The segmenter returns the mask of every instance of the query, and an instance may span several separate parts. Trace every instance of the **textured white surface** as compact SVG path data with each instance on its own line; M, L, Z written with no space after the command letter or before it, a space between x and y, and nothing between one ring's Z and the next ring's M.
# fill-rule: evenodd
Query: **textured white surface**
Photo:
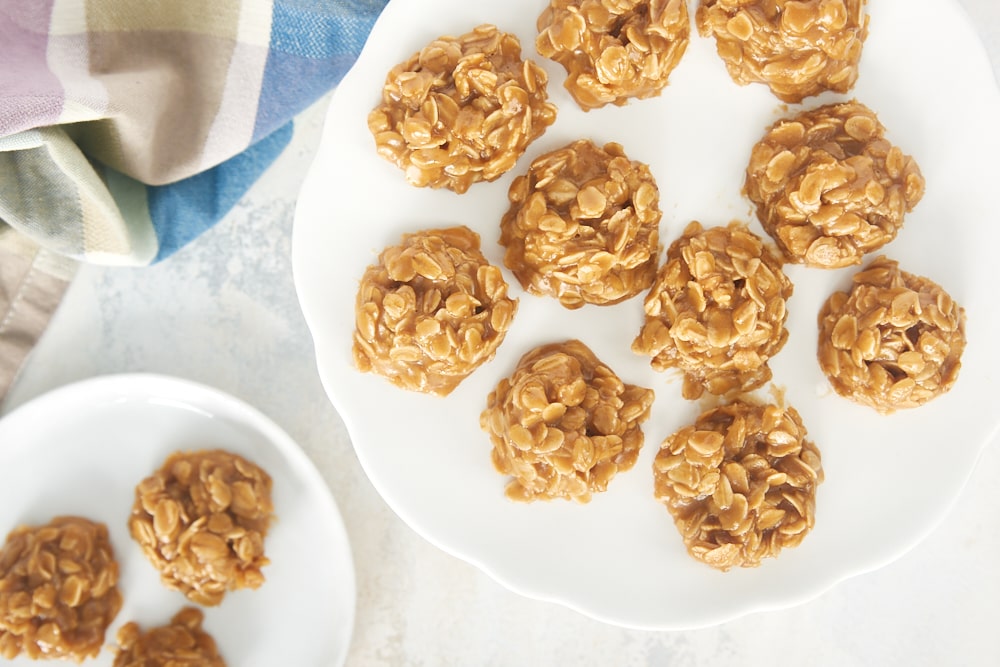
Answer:
M812 602L784 611L759 613L709 629L674 633L636 632L603 625L566 609L513 595L469 565L443 554L414 534L385 505L362 473L341 421L324 394L316 374L311 343L295 297L290 267L290 235L295 198L312 156L327 103L313 106L299 121L293 144L224 221L170 260L148 269L83 268L3 407L4 411L67 382L105 373L149 371L179 376L214 386L251 403L282 426L305 449L332 488L352 542L358 586L356 625L347 665L720 665L995 665L998 658L996 628L1000 620L1000 521L995 514L1000 502L1000 445L992 443L945 522L914 550L890 566L843 583ZM994 0L962 0L986 43L996 70L1000 68L1000 5Z

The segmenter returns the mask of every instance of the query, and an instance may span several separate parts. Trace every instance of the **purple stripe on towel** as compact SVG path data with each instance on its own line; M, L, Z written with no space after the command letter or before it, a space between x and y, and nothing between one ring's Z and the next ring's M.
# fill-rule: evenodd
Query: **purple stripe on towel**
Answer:
M0 137L58 121L63 107L63 89L58 79L48 68L46 54L50 18L54 0L15 0L0 3Z

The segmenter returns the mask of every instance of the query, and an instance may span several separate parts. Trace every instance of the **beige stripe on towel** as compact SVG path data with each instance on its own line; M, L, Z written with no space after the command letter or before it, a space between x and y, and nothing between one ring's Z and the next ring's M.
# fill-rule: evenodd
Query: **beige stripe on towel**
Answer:
M28 355L44 331L76 270L76 262L43 249L26 237L0 221L0 402L4 398Z

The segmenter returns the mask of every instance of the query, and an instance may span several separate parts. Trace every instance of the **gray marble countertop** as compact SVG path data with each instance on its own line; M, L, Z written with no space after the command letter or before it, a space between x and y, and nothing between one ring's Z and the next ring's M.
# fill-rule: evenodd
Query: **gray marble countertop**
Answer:
M330 486L343 515L352 544L358 587L355 628L347 665L776 665L996 665L1000 618L1000 519L1000 445L990 444L946 520L910 553L880 570L845 581L817 599L789 610L758 613L707 629L684 632L642 632L608 626L551 603L530 600L510 592L477 569L438 550L402 523L380 498L359 466L343 423L323 392L315 367L312 344L295 295L290 260L292 221L297 193L312 158L328 101L326 97L301 116L292 145L221 223L172 258L150 269L82 267L51 324L4 403L4 413L44 392L73 381L108 373L151 372L188 378L226 391L252 404L276 421L303 447ZM995 0L962 0L983 38L996 69L1000 72L1000 4Z

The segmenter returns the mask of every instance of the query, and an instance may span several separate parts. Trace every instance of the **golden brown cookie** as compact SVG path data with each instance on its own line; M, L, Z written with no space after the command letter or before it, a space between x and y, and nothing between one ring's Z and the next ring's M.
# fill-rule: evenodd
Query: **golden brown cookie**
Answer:
M172 453L159 469L136 486L134 503L128 525L131 534L160 575L162 584L180 592L192 601L209 607L219 604L227 591L245 588L255 589L264 583L263 567L269 564L264 547L265 538L274 515L271 478L266 471L241 456L220 449Z
M644 302L645 318L643 326L632 344L633 352L651 357L651 365L655 370L680 369L684 374L683 396L696 399L705 391L717 395L749 391L763 385L772 376L768 361L782 349L788 337L786 304L794 287L785 275L776 254L742 223L705 229L694 221L668 249L666 258Z
M844 93L852 88L858 77L858 67L868 30L867 0L701 0L695 18L701 36L714 36L718 53L733 80L741 85L762 81L782 101L794 103L826 91Z
M571 340L537 347L522 357L512 375L503 379L489 395L486 408L480 416L481 427L489 433L493 445L492 460L499 473L513 477L506 487L506 495L513 500L528 501L561 498L588 502L593 492L603 492L617 473L630 469L634 465L644 438L640 425L648 418L654 395L652 390L625 383L582 342Z
M504 262L526 290L533 294L554 296L565 308L576 309L586 304L611 305L632 297L649 288L655 276L659 249L659 191L647 165L628 158L619 144L609 143L600 148L588 140L579 140L536 158L526 173L517 177L509 189L510 207L502 219L500 243L506 247Z
M0 656L10 660L22 655L32 659L71 659L79 662L98 655L103 645L106 631L122 606L122 596L118 588L119 571L106 525L77 516L59 516L42 526L20 526L10 533L0 553Z
M964 310L938 285L929 279L900 270L896 261L881 256L854 276L850 291L837 291L826 300L819 314L818 356L820 365L837 393L883 413L919 406L949 391L957 380L966 343Z
M824 477L819 452L814 443L806 439L806 431L798 412L771 404L758 405L739 400L703 412L692 425L686 426L666 439L654 460L655 495L669 510L689 552L694 558L723 571L735 567L757 567L763 558L776 557L782 549L797 546L814 526L816 491Z
M547 73L532 61L522 59L518 37L483 24L465 35L440 37L394 68L386 76L381 103L368 115L368 125L380 155L402 169L408 182L418 187L447 188L462 194L475 182L492 181L509 171L531 142L555 121L556 107L547 101Z
M641 99L659 95L667 85L670 74L679 62L689 42L690 24L686 0L550 0L549 5L538 18L536 48L541 55L559 63L568 72L564 86L585 112L611 104L622 106L632 99Z
M856 101L822 106L776 122L754 147L746 173L745 193L756 206L758 217L766 231L775 241L788 261L820 268L838 268L861 263L863 256L878 249L895 238L904 221L904 216L923 198L924 180L914 159L885 139L885 130L873 111Z
M117 634L119 648L112 667L227 667L219 653L214 639L201 628L203 613L195 607L186 607L175 614L168 625L155 627L143 632L135 621L122 625Z
M517 301L508 297L506 283L499 268L489 264L480 250L480 237L465 226L446 229L428 230L404 235L400 244L384 249L377 264L369 266L361 280L356 303L356 327L353 346L354 361L361 371L378 373L400 388L445 396L478 367L492 358L510 327L517 308Z

